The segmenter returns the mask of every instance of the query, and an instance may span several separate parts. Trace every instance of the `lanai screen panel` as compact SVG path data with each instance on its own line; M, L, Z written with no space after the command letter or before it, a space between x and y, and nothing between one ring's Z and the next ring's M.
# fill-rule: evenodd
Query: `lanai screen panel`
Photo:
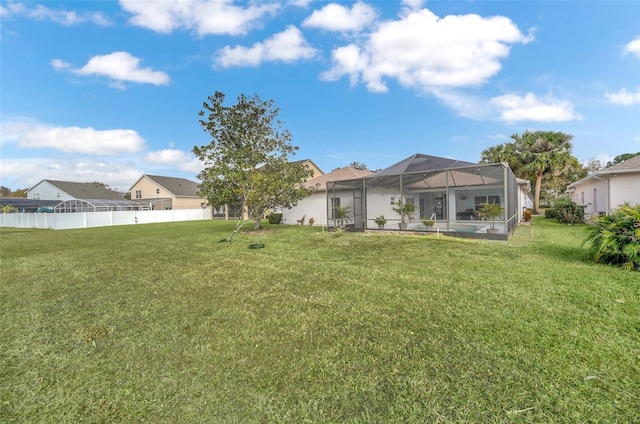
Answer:
M335 208L338 206L348 209L348 216L344 223L356 229L365 229L366 203L364 196L364 180L360 178L351 180L327 182L327 212L328 222L334 226L342 224L335 219Z
M125 199L118 200L110 199L73 199L62 202L55 206L54 212L59 213L68 213L91 212L125 211L145 210L149 208L145 204Z

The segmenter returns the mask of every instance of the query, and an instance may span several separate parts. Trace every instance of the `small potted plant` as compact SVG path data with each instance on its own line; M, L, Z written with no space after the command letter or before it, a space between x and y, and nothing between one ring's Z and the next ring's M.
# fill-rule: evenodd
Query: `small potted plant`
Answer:
M485 220L489 221L490 227L486 232L490 234L495 234L500 232L500 230L495 228L495 220L502 216L504 212L504 209L501 205L493 203L484 203L481 208L476 212L484 222Z
M403 203L401 199L392 208L393 211L397 213L401 217L401 221L399 224L399 228L402 230L406 230L408 221L413 220L413 214L415 210L415 204L411 203Z
M435 224L435 220L427 219L428 218L425 218L421 219L422 224L424 225L426 230L430 230Z
M386 224L387 220L384 216L385 215L381 215L377 217L374 220L378 226L378 229L384 229L384 225Z

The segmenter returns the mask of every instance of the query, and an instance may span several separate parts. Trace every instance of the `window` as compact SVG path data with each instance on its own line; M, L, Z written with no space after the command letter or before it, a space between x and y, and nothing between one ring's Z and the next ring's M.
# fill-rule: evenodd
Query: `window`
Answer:
M581 195L581 200L580 204L583 205L585 204L584 190L583 192L582 190Z
M160 190L158 187L156 190L156 194L160 194Z
M501 204L501 200L499 195L495 196L475 196L475 210L477 210L481 209L482 205L486 203L496 204L500 205Z
M141 199L142 197L142 195L141 190L136 190L135 193L135 198L137 199Z
M61 195L58 191L57 196L58 199L59 197L60 199Z

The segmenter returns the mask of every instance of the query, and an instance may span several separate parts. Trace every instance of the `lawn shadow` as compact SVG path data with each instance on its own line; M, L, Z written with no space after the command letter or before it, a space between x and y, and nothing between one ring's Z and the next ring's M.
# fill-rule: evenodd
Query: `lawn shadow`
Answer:
M587 247L578 247L553 244L546 244L538 249L541 254L550 258L572 263L579 263L590 264L594 262Z

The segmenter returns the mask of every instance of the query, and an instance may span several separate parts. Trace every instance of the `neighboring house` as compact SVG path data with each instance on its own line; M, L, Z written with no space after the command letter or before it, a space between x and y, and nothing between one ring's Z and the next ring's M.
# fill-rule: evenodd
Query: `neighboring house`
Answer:
M37 200L57 200L61 201L74 200L94 199L117 200L124 199L121 194L109 189L103 187L94 183L84 183L49 180L44 179L31 188L27 190L27 198Z
M580 205L586 206L584 213L588 216L604 213L609 213L623 203L628 202L633 205L640 205L640 156L636 156L613 166L598 171L568 186L568 191L573 201Z
M340 168L326 174L322 174L308 180L304 183L305 187L314 189L314 192L308 197L299 201L297 205L289 209L283 209L283 224L296 224L304 218L304 224L308 223L310 218L314 218L314 225L328 225L327 213L331 214L335 206L347 207L351 208L351 198L346 196L341 204L342 199L337 196L330 207L327 206L327 182L358 178L372 174L372 171L349 166Z
M145 174L130 188L130 195L132 200L148 202L152 209L160 210L177 209L193 209L202 207L206 200L198 196L199 184L195 182L182 178L169 177Z
M315 178L324 174L324 173L312 160L308 159L302 159L304 160L294 161L290 163L300 163L304 164L307 168L313 171L313 173L310 179Z

